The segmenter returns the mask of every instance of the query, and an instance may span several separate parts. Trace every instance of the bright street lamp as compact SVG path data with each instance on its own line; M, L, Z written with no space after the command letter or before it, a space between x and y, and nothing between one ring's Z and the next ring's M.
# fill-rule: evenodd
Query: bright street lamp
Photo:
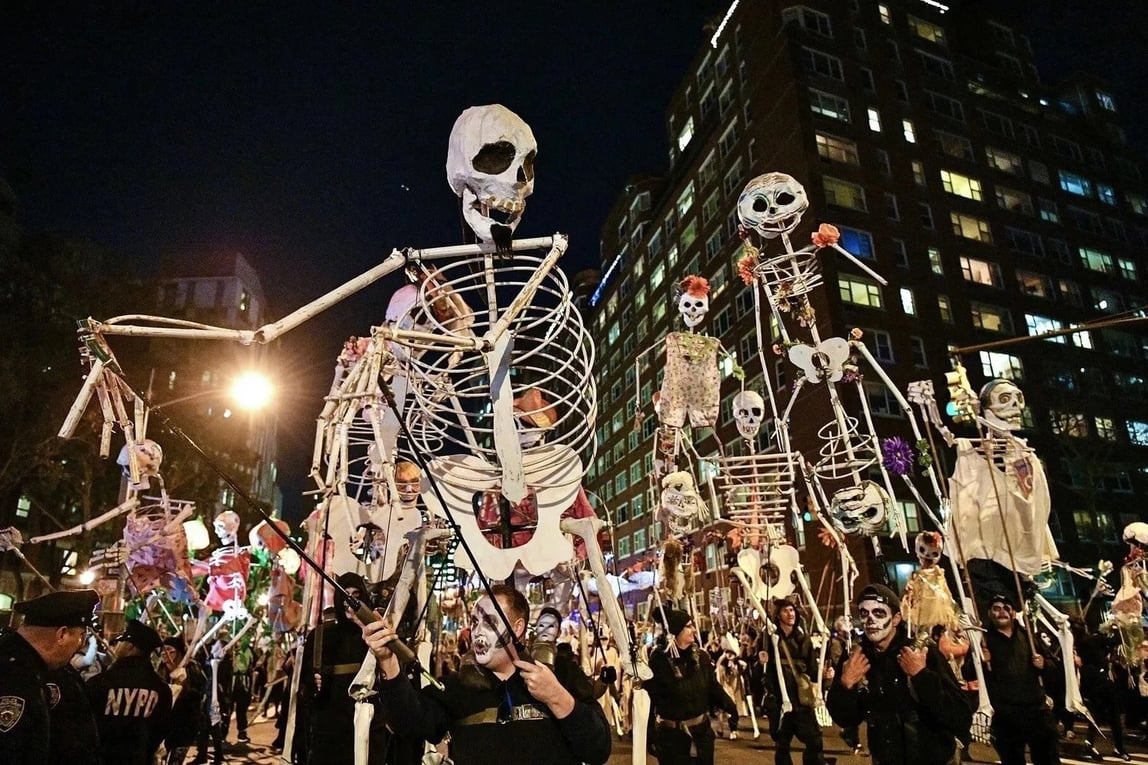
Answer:
M228 389L216 388L207 389L152 405L150 410L155 411L193 400L226 393L230 395L236 405L243 409L256 410L265 407L271 400L274 389L269 379L259 372L249 371L243 373L236 378Z

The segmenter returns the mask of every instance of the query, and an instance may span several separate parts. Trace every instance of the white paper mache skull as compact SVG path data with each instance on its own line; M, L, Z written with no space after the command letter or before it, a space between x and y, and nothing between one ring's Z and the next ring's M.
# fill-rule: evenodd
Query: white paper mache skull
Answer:
M1148 523L1142 522L1134 522L1125 526L1123 532L1123 539L1125 543L1141 548L1148 549Z
M1020 430L1023 426L1023 412L1026 407L1023 391L1011 381L999 378L990 381L982 387L979 396L984 412L985 419L1002 430Z
M665 476L661 481L662 491L660 497L660 505L667 515L668 525L677 533L697 517L700 509L700 500L693 477L688 471L676 471Z
M862 481L859 485L846 487L835 492L831 498L829 514L834 526L844 534L872 536L883 530L891 509L891 501L885 489L872 481Z
M915 553L922 568L931 567L939 563L943 553L943 540L940 534L936 532L921 532L915 538L914 545Z
M456 120L450 134L446 168L449 185L461 199L464 219L480 240L509 247L510 238L520 221L527 201L534 188L534 163L537 153L537 143L529 126L517 115L501 104L468 107Z
M739 197L737 211L740 222L744 228L754 231L766 239L776 238L782 234L789 234L797 227L809 205L808 197L803 186L787 173L774 172L757 176L747 184Z
M701 323L709 310L709 297L710 286L707 279L694 275L686 277L680 284L681 293L678 298L678 309L686 327L692 330Z
M134 447L141 476L153 476L158 475L163 459L163 452L162 447L152 439L145 439L136 443ZM124 474L128 476L129 468L129 446L125 444L117 458L117 462L123 469Z
M743 390L734 397L732 404L734 416L739 434L746 440L752 440L756 438L764 419L765 405L763 397L754 391Z
M234 511L228 510L222 512L216 516L213 525L213 529L221 544L230 545L237 543L240 524L240 517Z

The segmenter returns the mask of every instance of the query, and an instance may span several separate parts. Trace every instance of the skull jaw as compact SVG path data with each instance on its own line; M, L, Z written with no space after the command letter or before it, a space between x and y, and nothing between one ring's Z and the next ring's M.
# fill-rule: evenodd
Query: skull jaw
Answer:
M702 323L706 314L703 312L687 312L683 311L681 314L683 322L688 329L693 329Z
M782 235L787 235L793 232L801 222L802 214L803 213L799 212L780 219L767 221L762 221L753 226L754 230L761 236L766 239L775 239Z
M524 201L501 202L495 201L494 207L501 207L505 209L513 207L516 211L506 213L506 221L498 221L489 214L493 206L488 202L482 202L470 187L464 187L462 194L462 209L464 220L482 242L488 243L493 242L504 248L508 248L510 239L520 222L525 205Z
M995 410L990 409L985 411L985 419L993 429L1001 431L1006 431L1010 432L1019 430L1023 428L1022 417L1022 411L1018 408L999 408Z
M760 430L760 423L738 422L737 425L737 429L742 438L746 440L755 440Z

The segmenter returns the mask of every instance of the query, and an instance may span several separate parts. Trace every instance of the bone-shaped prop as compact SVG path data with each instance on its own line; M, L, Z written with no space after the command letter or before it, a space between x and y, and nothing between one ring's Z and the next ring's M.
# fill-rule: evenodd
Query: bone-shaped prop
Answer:
M788 693L781 664L779 649L779 639L776 630L769 620L767 610L755 593L745 571L741 569L739 560L739 565L731 567L731 571L740 581L747 598L762 617L763 622L770 635L773 652L773 659L778 679L781 698L781 711L782 715L789 713L794 709Z
M652 673L645 663L635 659L630 640L628 626L606 572L603 554L596 535L604 525L602 520L596 517L562 519L560 524L561 532L578 536L585 543L588 562L598 583L600 603L618 646L623 669L629 676L643 681L652 678Z
M835 383L841 380L844 374L843 367L851 354L851 350L848 340L838 337L833 337L820 342L816 347L800 344L792 346L787 351L787 358L802 370L807 378L812 381L823 381Z

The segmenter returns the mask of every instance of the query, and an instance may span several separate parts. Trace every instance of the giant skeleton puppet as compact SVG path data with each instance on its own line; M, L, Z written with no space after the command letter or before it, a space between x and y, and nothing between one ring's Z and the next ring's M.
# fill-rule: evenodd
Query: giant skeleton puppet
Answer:
M947 444L956 448L956 463L948 486L948 512L943 529L946 547L956 552L970 581L972 598L966 596L959 573L955 569L962 608L969 617L976 617L978 605L986 609L990 593L1015 591L1022 602L1029 600L1026 592L1031 590L1032 616L1057 636L1062 656L1073 656L1074 642L1067 615L1055 608L1030 582L1058 562L1058 553L1048 526L1051 504L1043 464L1029 445L1015 433L1023 426L1024 394L1011 379L992 379L975 394L969 386L964 368L957 361L954 371L946 374L953 397L948 409L955 423L972 422L979 430L979 438L957 438L941 419L930 380L910 384L910 396ZM1074 664L1064 663L1066 709L1091 718L1082 700ZM992 712L982 683L980 706L974 719L974 731L980 730ZM974 666L982 674L979 632L973 630ZM1087 570L1071 570L1087 575Z
M1125 656L1131 664L1139 667L1142 663L1137 649L1144 637L1142 622L1144 610L1144 598L1148 596L1148 523L1134 521L1123 529L1123 539L1130 549L1121 568L1121 585L1114 598L1112 605L1113 619L1120 634Z

